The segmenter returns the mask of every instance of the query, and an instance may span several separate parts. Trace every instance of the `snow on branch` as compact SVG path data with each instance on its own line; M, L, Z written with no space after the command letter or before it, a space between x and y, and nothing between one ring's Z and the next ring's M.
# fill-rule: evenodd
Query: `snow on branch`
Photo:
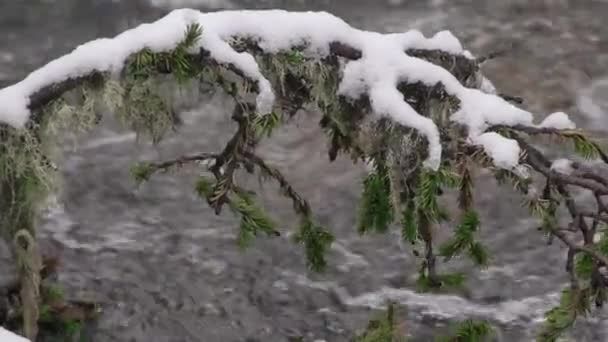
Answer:
M111 39L103 38L83 44L70 53L53 61L33 72L21 82L0 90L0 121L16 127L23 127L34 112L68 90L83 82L107 74L120 76L130 57L144 50L156 53L171 51L178 47L188 27L196 25L202 29L202 36L185 49L188 54L195 55L203 51L215 62L226 65L254 83L257 91L257 113L264 114L271 112L276 104L276 92L251 51L240 51L235 48L235 40L245 40L253 43L258 51L267 54L276 54L296 48L306 57L321 60L333 55L341 57L343 63L337 95L355 101L367 96L373 112L379 117L387 117L401 125L415 129L427 139L429 152L425 164L432 169L439 168L442 152L439 130L436 122L418 112L405 100L397 88L400 83L418 83L431 87L440 83L448 94L459 99L459 109L449 119L467 127L470 143L483 146L499 166L510 169L517 165L520 150L515 142L505 137L483 134L487 128L494 125L533 125L531 113L516 107L499 96L481 90L492 89L485 78L480 78L478 86L473 87L441 65L420 57L421 52L439 51L455 59L471 59L470 55L449 31L442 31L427 39L418 31L384 34L355 29L339 18L324 12L288 12L280 10L254 11L227 11L204 13L188 9L179 9L154 22L126 31ZM469 65L477 66L472 59Z
M608 165L608 155L562 112L553 113L536 125L530 112L512 105L521 99L500 94L478 69L480 64L493 56L476 59L446 30L426 39L419 31L385 34L355 29L342 20L326 12L230 11L207 13L186 9L174 11L153 23L140 25L111 39L94 40L36 70L20 82L0 90L0 209L7 212L0 230L13 234L16 226L34 231L31 221L39 198L52 188L53 165L48 161L46 140L64 134L64 126L76 131L90 128L98 122L97 105L106 105L137 132L149 134L156 143L179 122L177 110L161 86L166 79L186 88L193 83L198 94L219 89L235 100L232 118L239 127L222 151L191 154L160 163L141 162L132 169L135 180L145 182L152 174L194 163L205 164L211 176L200 175L194 190L219 214L225 205L240 218L239 242L246 244L256 235L280 236L277 225L256 201L253 192L236 185L236 173L241 169L275 182L300 219L295 241L304 246L308 266L319 271L326 267L325 255L334 236L316 222L308 204L278 169L268 164L254 152L257 143L308 104L321 112L320 127L328 134L330 162L345 152L355 161L365 161L372 167L365 179L359 211L358 232L386 232L391 224L399 220L403 240L412 244L425 243L418 285L427 289L458 285L465 278L457 274L439 274L435 263L439 255L447 260L465 252L477 266L489 263L488 253L475 234L481 224L473 200L473 173L478 166L489 170L500 183L509 182L522 194L530 211L542 221L539 230L562 241L568 249L567 269L571 279L571 288L561 296L563 305L548 313L546 336L555 336L573 323L581 309L568 304L575 298L584 304L608 289L608 233L595 242L595 237L608 222L608 178L588 166L562 158L552 161L527 139L539 136L572 143L575 152L587 159L599 158ZM448 220L448 214L437 199L447 187L457 191L462 216L452 238L436 250L433 241L433 225ZM595 198L594 210L576 202L570 188L588 190ZM566 226L560 226L559 209L562 204L573 220ZM544 182L543 192L536 191L534 175Z
M12 332L1 327L0 328L0 341L5 342L30 342L30 340L13 333Z

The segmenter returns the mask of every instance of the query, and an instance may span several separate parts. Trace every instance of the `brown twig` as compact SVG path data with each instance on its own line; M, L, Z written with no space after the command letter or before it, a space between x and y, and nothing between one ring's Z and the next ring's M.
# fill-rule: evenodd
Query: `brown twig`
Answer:
M506 55L508 51L507 49L500 49L502 50L498 50L491 52L484 56L478 57L476 60L478 64L482 64L487 61L500 57L502 57Z
M268 165L267 165L265 161L254 153L250 151L246 151L243 155L244 158L251 161L261 169L263 173L271 177L277 181L284 194L292 200L293 206L295 211L305 216L311 216L311 210L307 201L301 197L293 187L282 174L279 170Z
M201 153L181 156L175 159L165 161L157 163L150 163L149 166L154 170L165 171L171 168L176 166L181 167L187 164L195 162L200 162L219 158L219 154L215 153L203 152Z
M554 235L559 239L571 249L578 252L583 252L588 254L603 264L608 266L608 257L586 246L581 246L572 241L562 232L555 229L550 232Z

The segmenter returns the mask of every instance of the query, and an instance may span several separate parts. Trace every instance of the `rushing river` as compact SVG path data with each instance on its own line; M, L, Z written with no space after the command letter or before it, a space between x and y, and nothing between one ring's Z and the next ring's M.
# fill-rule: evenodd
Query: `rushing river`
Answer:
M93 341L179 342L287 341L289 336L303 336L306 341L346 341L365 324L372 310L393 299L408 308L400 314L405 328L419 341L429 341L434 333L444 330L448 321L469 318L487 318L499 325L498 341L531 341L544 311L555 303L560 289L566 282L564 271L565 252L558 243L548 247L514 194L480 175L476 200L482 211L482 238L492 251L492 265L485 270L470 272L467 292L459 295L425 295L413 291L416 263L409 246L401 245L396 233L379 236L358 237L353 225L363 171L345 159L328 164L324 137L317 127L315 114L303 115L261 147L263 156L286 173L290 181L311 203L319 221L339 237L331 253L331 264L326 274L308 274L299 248L288 241L289 233L278 239L258 239L251 248L241 251L235 244L237 221L229 214L216 216L192 192L193 173L159 176L137 190L128 174L134 160L160 160L188 152L218 150L234 128L228 114L230 103L225 98L217 97L184 115L185 128L156 148L145 143L135 144L135 135L118 129L110 119L79 143L77 149L67 148L61 167L65 177L62 193L41 220L41 241L46 251L60 255L63 261L59 277L71 293L92 292L104 305L104 313L95 326L88 329ZM395 32L415 28L429 34L445 29L451 30L476 56L505 47L509 53L484 67L488 76L502 92L523 97L527 108L542 116L558 110L572 113L579 125L608 133L608 0L449 0L328 0L324 1L182 0L0 0L0 86L12 83L49 60L92 38L110 36L139 23L156 19L176 5L213 10L243 8L282 8L298 10L328 10L360 28ZM271 184L259 189L255 178L245 183L258 191L266 207L284 226L284 232L293 228L293 213ZM577 325L574 341L608 341L608 323L592 318ZM466 259L450 263L452 270L467 270L470 266Z

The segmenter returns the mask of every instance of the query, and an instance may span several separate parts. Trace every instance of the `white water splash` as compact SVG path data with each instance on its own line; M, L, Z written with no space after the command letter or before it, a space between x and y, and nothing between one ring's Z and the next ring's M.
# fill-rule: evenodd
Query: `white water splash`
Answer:
M95 149L109 145L121 144L127 142L131 142L136 140L136 133L127 133L125 134L114 134L110 135L100 138L92 140L82 146L78 147L78 150L82 151L84 150Z
M465 317L483 317L504 324L525 324L529 322L542 322L546 311L557 304L559 300L559 292L553 292L538 296L532 296L516 300L510 300L495 304L481 304L472 302L456 295L442 294L432 294L418 293L410 289L399 289L387 287L383 287L377 290L352 297L345 288L332 281L312 281L306 276L289 271L283 271L281 275L301 286L335 293L346 306L365 307L376 309L383 309L389 301L401 304L422 314L442 319L461 319Z
M350 271L351 268L355 267L362 267L369 266L369 264L364 257L358 254L353 253L340 242L335 242L331 245L331 249L343 255L345 259L345 261L341 263L338 267L341 271L346 272Z

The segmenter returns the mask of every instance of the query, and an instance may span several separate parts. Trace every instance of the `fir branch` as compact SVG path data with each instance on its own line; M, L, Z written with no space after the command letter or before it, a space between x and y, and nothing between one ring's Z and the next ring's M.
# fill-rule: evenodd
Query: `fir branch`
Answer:
M440 222L446 220L447 218L444 210L440 208L437 198L438 194L442 191L441 188L444 185L454 185L458 183L452 178L450 174L444 171L440 171L436 172L428 170L425 170L421 172L415 199L416 205L422 215L425 215L430 222Z
M307 266L312 270L316 272L321 272L325 270L327 266L326 255L329 248L334 240L333 235L326 230L324 228L314 224L310 218L303 218L298 232L295 237L295 242L303 245L304 246L307 262Z
M280 115L275 112L272 112L267 114L256 116L252 123L254 127L256 137L260 138L265 135L265 136L270 137L272 133L281 123L281 119Z
M504 126L498 125L490 128L490 130L496 130L505 129L509 131L518 131L533 135L539 135L541 134L561 137L572 141L575 151L582 156L587 159L601 158L604 163L608 163L608 156L602 149L598 143L593 141L587 136L583 130L577 129L559 129L547 127L537 127L520 125L510 126Z
M276 229L276 223L267 215L263 209L256 205L252 194L247 193L243 191L236 191L234 197L231 197L228 203L232 211L241 218L239 236L238 240L241 247L247 247L251 242L251 240L257 236L259 232L262 232L269 236L279 236L280 234Z
M193 23L188 25L185 32L184 39L176 46L175 50L187 50L193 48L200 39L203 33L203 28L197 23Z
M180 168L188 164L195 163L200 163L218 158L219 155L214 153L203 152L201 153L181 156L175 159L165 161L156 163L150 162L141 162L136 164L131 167L131 174L138 186L147 181L155 172L167 172L173 169Z
M227 203L241 219L241 236L245 242L260 232L274 234L273 223L248 192L243 191L234 184L235 171L242 166L249 170L253 164L266 176L277 180L283 193L291 199L302 221L296 240L305 246L309 266L314 269L326 267L325 252L334 237L313 222L310 207L293 189L278 170L267 165L253 154L254 141L262 135L269 135L280 123L276 113L258 117L251 116L253 105L240 103L243 96L256 91L252 81L233 65L222 65L212 60L205 50L193 51L203 31L198 25L191 25L187 29L181 42L173 50L157 53L145 48L128 59L124 77L129 81L151 81L153 75L172 73L179 82L197 77L205 66L233 72L242 79L245 90L219 76L214 84L223 88L238 102L241 112L233 117L239 124L238 132L220 153L188 160L141 164L134 167L131 172L138 183L147 181L154 172L164 170L200 159L216 161L211 168L215 181L200 177L195 187L200 196L205 197L218 214L223 204ZM601 197L608 194L608 181L599 175L578 169L571 176L551 172L550 163L540 152L520 142L526 155L522 156L540 175L546 176L549 190L557 192L529 205L541 215L545 231L563 241L569 248L569 263L574 262L574 254L581 257L575 261L579 270L571 277L590 277L590 282L597 281L598 266L607 266L604 245L591 243L598 225L608 214ZM438 197L445 187L455 187L458 180L449 173L422 171L419 182L408 178L408 187L414 183L406 208L392 208L390 199L391 181L380 164L364 185L363 222L367 222L362 230L386 231L398 209L402 209L402 238L408 242L424 241L426 251L420 278L432 286L461 283L465 278L459 276L436 274L432 225L448 218L438 202ZM362 57L362 52L341 42L332 42L329 47L331 55L317 62L327 66L332 80L313 86L333 93L314 102L324 111L324 120L330 110L340 111L329 125L331 143L330 160L335 159L338 151L356 150L354 138L360 122L351 118L343 119L342 114L350 111L339 108L343 101L333 94L340 77L339 58L355 60ZM306 66L310 61L294 46L285 53L269 54L268 58L279 62L287 71L275 76L284 83L290 76L299 90L287 89L292 96L286 96L297 110L311 101L309 79L301 79L295 69ZM150 130L155 141L167 126L158 127L151 125L157 110L163 103L146 88L129 85L120 92L126 103L141 110L137 123ZM577 130L560 130L518 126L505 128L504 134L522 141L518 133L537 134L548 134L571 140L576 151L587 158L599 157L608 162L599 145ZM106 73L93 72L85 77L66 80L43 88L29 98L29 109L36 113L31 117L34 124L44 122L42 107L74 87L93 81L107 82ZM406 54L434 61L451 72L461 83L476 78L481 59L477 61L435 50L417 51L408 50ZM454 239L442 252L449 257L466 252L479 264L487 263L487 251L472 237L477 228L467 227L464 221L456 230ZM589 190L595 194L598 210L588 215L577 206L568 190L569 185ZM578 288L573 285L573 301L576 315L586 314L589 295L586 291L595 291L597 297L604 287ZM472 210L472 183L468 170L460 175L461 208L467 212ZM440 127L446 157L445 164L451 164L452 152L462 153L462 146L453 151L450 141L463 139L466 135L458 133L452 137L451 127ZM429 116L426 107L430 102L417 94L399 89L422 116ZM557 227L557 211L562 200L572 216L572 225L566 228ZM483 152L470 157L486 167L495 168ZM257 57L266 53L254 42L243 47ZM25 178L19 188L29 194L30 180ZM583 245L578 244L570 233L582 233ZM138 89L142 95L139 102L130 99ZM169 109L162 106L164 118L173 118ZM369 110L369 99L362 99L361 103ZM498 171L498 177L511 177L506 172ZM584 217L593 218L593 224L585 223ZM425 93L429 88L414 86ZM374 154L375 162L385 159ZM524 188L516 184L523 193ZM364 155L359 150L355 154Z
M587 305L583 303L588 300L586 293L568 288L562 291L559 305L545 313L546 321L542 329L537 337L537 341L542 342L554 342L569 328L573 325L576 319L579 314L585 314L587 311Z
M279 185L282 194L291 199L295 212L304 217L309 217L312 213L308 203L295 189L287 180L285 176L277 169L269 165L261 158L254 153L246 150L243 154L243 158L251 162L259 168L262 174L275 180Z
M190 52L202 35L202 28L197 24L191 24L185 30L183 40L178 43L173 50L162 52L153 52L150 48L145 48L139 51L126 60L126 70L128 75L136 79L147 79L157 73L172 73L178 82L182 83L187 80L194 78L202 71L202 66L194 56Z
M131 168L130 172L135 181L137 186L139 186L145 182L149 181L150 178L154 171L154 170L149 163L138 163L131 167Z
M203 176L199 176L195 184L195 191L200 198L207 198L212 195L213 189L213 181L207 177Z
M586 279L590 279L593 273L594 267L594 259L588 254L581 253L576 256L576 267L575 265L576 274L579 278Z
M417 224L418 216L414 201L412 200L408 200L407 204L402 214L401 225L402 230L401 231L403 240L412 244L415 244L419 237L417 229Z
M474 240L474 233L478 230L479 224L479 218L477 212L470 210L464 214L460 224L456 228L453 238L445 242L439 249L439 255L443 256L445 261L447 261L465 251L477 265L483 266L487 265L488 259L488 254L485 248L482 244Z
M381 233L387 232L389 225L394 221L394 210L390 195L391 192L390 179L387 168L381 164L376 166L375 170L367 175L363 183L363 190L359 213L358 228L360 235L370 231Z
M487 250L480 242L476 241L469 245L468 253L471 259L476 265L481 266L487 266L489 261L489 254Z
M575 251L579 252L583 252L591 256L602 263L604 265L608 265L608 257L605 255L597 251L586 246L582 246L578 245L567 237L562 231L555 229L550 232L559 239L565 244L569 247Z
M253 192L248 191L238 188L233 191L234 195L229 197L227 202L232 212L240 218L238 241L239 246L244 248L249 246L253 238L257 237L259 233L263 233L269 236L280 236L280 234L276 229L276 224L264 210L256 204ZM213 184L212 180L204 176L199 176L195 186L196 193L202 198L208 199L213 196L216 188Z
M497 181L500 185L509 184L516 190L523 194L527 194L529 190L529 186L533 183L531 178L523 178L516 174L512 171L503 169L499 169L494 171L494 176Z
M594 159L599 157L606 163L608 163L608 157L598 144L583 134L579 133L577 134L571 134L566 137L570 138L573 142L574 146L576 152L580 155L587 159Z

